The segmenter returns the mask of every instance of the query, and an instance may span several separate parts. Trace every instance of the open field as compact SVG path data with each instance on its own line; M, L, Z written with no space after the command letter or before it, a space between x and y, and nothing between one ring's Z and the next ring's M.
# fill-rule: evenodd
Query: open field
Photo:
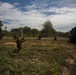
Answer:
M7 37L6 37L2 40L0 40L0 75L76 75L76 46L75 44L71 44L71 43L67 41L70 39L64 38L58 38L58 40L56 41L53 40L53 38L44 38L40 40L37 40L37 38L25 38L25 40L23 44L22 45L22 50L18 53L13 53L13 52L16 48L16 44L14 39L10 37L11 38Z

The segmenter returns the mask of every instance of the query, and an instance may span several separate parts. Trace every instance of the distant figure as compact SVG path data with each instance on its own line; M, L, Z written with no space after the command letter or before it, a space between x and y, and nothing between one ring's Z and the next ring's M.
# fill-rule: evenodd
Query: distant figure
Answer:
M54 39L54 41L57 41L57 36L55 36Z
M13 37L16 41L16 35L15 35Z
M42 36L38 36L38 39L36 40L41 40Z

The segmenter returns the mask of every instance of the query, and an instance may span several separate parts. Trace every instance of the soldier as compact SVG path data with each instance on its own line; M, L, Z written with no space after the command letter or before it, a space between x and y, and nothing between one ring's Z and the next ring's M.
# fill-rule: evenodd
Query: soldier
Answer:
M13 36L14 40L16 40L16 35Z
M22 45L23 41L21 37L21 35L18 35L16 38L16 42L18 50L18 52L22 49Z
M41 40L42 36L41 35L37 37L39 38L36 40Z
M55 36L54 39L54 41L57 41L57 36Z

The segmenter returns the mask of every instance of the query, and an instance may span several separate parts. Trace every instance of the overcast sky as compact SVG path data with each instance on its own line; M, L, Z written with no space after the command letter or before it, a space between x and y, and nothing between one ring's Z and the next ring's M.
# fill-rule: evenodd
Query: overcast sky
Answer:
M72 30L70 29L76 26L76 0L0 0L0 20L2 20L5 28L7 25L7 30L11 30L13 28L22 27L27 26L32 28L36 28L40 30L42 28L42 24L47 20L50 20L52 22L53 26L57 31L61 31L66 32L70 30Z

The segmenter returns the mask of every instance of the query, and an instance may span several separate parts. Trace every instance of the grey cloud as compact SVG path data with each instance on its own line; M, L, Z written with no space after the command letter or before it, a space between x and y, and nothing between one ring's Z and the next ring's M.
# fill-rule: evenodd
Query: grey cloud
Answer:
M36 28L41 29L42 28L42 24L47 20L49 19L52 23L53 23L54 27L55 28L62 31L66 31L72 28L73 24L72 26L72 23L76 24L76 8L62 7L64 8L55 8L57 7L53 8L51 7L50 9L46 8L45 13L47 11L52 12L52 11L60 14L52 14L48 15L48 16L41 11L37 10L38 9L33 9L33 8L37 6L27 6L31 8L32 8L32 10L24 11L20 10L19 8L15 7L16 6L8 3L1 3L0 8L1 11L0 12L1 16L0 14L0 19L4 21L8 21L9 23L10 24L4 23L5 24L3 25L8 27L8 30L14 28L19 27L28 26L32 28ZM64 27L68 27L68 29L66 28ZM43 8L42 10L44 10Z

